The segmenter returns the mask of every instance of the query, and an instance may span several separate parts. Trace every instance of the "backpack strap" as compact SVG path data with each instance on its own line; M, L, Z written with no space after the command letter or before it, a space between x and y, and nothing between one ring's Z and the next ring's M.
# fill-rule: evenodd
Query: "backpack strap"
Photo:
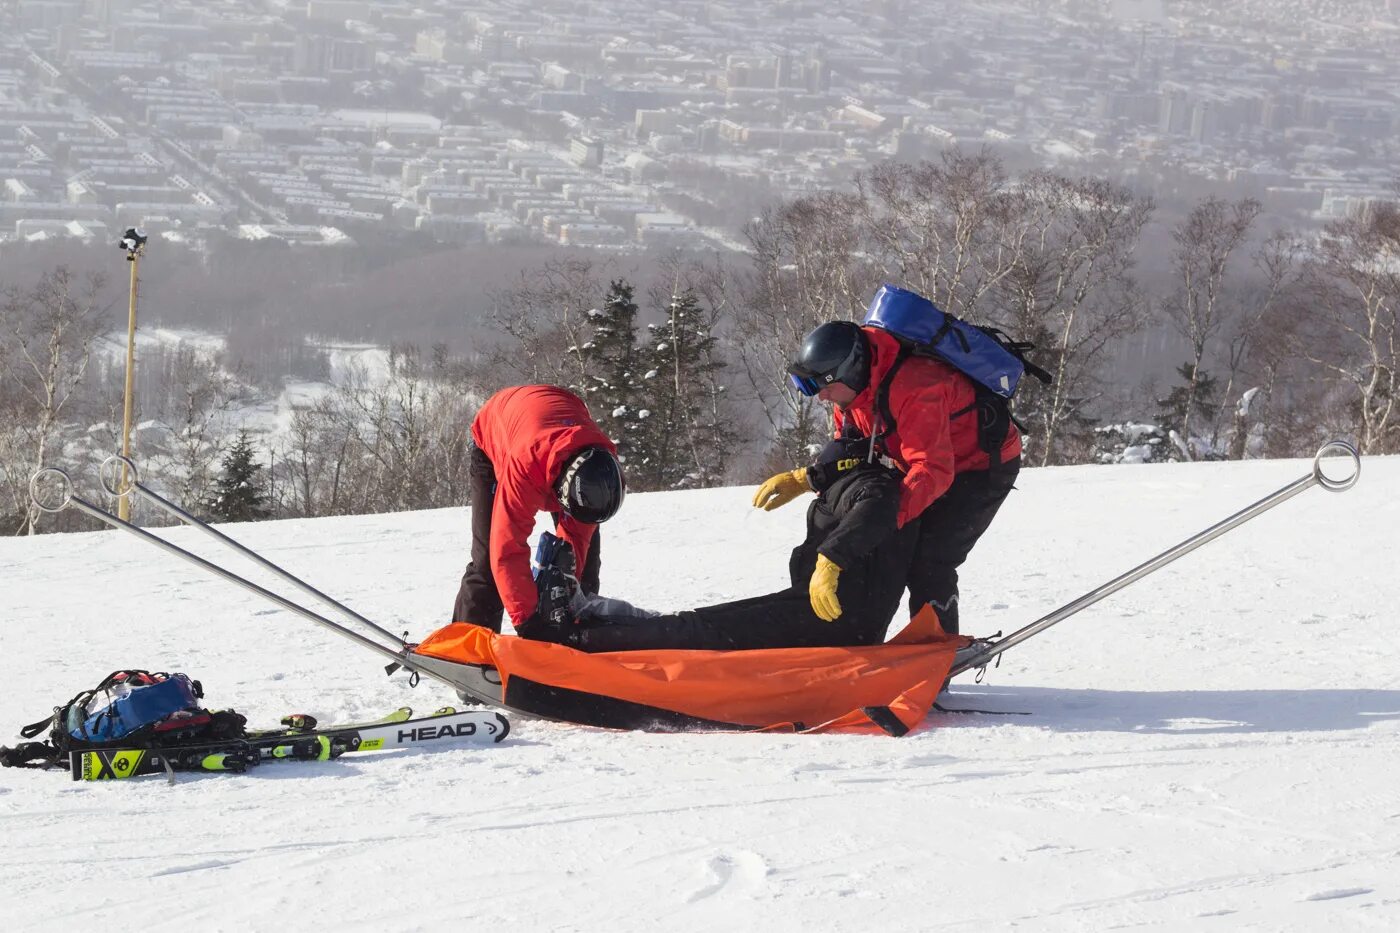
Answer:
M1009 402L1005 399L978 386L978 435L979 445L989 458L989 470L997 470L1001 465L1001 449L1009 433L1012 418Z
M976 411L978 419L978 444L989 457L989 469L996 470L1001 464L1001 448L1013 423L1024 432L1025 428L1011 412L1009 401L997 395L969 378L976 395L974 402L950 414L949 421ZM874 462L877 457L877 444L880 455L887 455L884 445L884 439L896 429L896 423L889 401L890 391L895 375L906 360L917 353L917 347L901 339L900 347L893 364L876 389L875 407L879 420L871 434L867 462ZM1051 378L1046 371L1026 361L1022 358L1027 371L1048 384ZM1012 342L1007 346L1019 356L1030 344ZM954 334L965 340L959 332L953 330ZM989 329L995 335L1002 332Z
M81 691L64 704L54 708L49 717L44 720L29 724L20 729L21 736L28 739L33 738L51 726L56 729L64 727L68 710L76 704L86 704L89 700L101 687L94 689ZM103 687L107 683L104 679Z
M975 396L974 402L950 414L950 421L967 414L976 412L978 420L978 446L989 456L989 470L996 470L1001 464L1001 449L1009 429L1008 423L1015 423L1020 430L1025 430L1011 413L1008 401L974 382Z
M880 420L871 433L870 447L866 462L875 462L877 444L880 445L881 454L885 454L884 445L884 438L894 431L896 424L889 402L889 392L895 376L902 365L914 351L913 347L905 341L900 341L900 348L892 365L877 388L876 395L876 411Z
M974 325L994 339L1021 362L1025 371L1048 386L1054 379L1049 372L1030 361L1026 356L1027 352L1035 349L1035 344L1028 342L1015 340L999 328L990 326Z
M0 747L0 766L9 767L50 768L58 763L59 754L53 746L46 742L23 742L14 747Z
M58 711L57 707L54 713L44 720L29 724L24 726L19 730L22 737L30 740L51 726L55 721Z

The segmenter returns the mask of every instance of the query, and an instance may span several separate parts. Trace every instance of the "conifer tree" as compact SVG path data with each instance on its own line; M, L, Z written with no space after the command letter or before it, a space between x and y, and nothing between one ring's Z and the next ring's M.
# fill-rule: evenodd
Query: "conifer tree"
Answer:
M624 280L613 280L602 308L591 310L589 316L592 333L588 342L580 348L586 374L579 389L597 423L618 446L620 459L626 464L644 427L644 387L637 343L636 319L638 308L634 300L634 287Z
M216 480L213 491L206 504L206 509L211 519L224 522L240 522L267 519L271 513L267 506L268 497L265 490L265 481L262 475L263 467L256 462L254 449L246 430L242 430L222 459L220 477Z
M722 478L738 437L728 416L722 375L724 368L710 319L692 291L672 296L661 323L648 325L651 343L638 352L645 365L646 413L631 473L648 489L692 488L714 484Z
M1188 456L1195 458L1199 452L1194 449L1191 438L1185 436L1184 430L1187 423L1188 405L1196 418L1208 417L1218 408L1216 379L1202 370L1198 371L1193 363L1187 361L1176 369L1182 383L1172 387L1166 397L1158 400L1158 417L1164 427L1177 433L1188 447Z

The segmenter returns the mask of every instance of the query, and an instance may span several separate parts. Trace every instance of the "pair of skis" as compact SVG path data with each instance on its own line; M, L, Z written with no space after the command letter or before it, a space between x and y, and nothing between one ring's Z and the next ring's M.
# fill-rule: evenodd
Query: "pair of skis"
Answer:
M509 732L509 721L498 712L486 710L459 711L448 706L427 717L413 718L411 709L405 707L375 721L320 727L309 717L287 717L292 726L251 732L243 738L163 748L117 748L74 751L70 753L70 771L73 781L116 780L151 774L167 773L173 783L176 771L243 773L268 761L325 761L347 754L438 743L445 741L466 741L480 744L499 743Z

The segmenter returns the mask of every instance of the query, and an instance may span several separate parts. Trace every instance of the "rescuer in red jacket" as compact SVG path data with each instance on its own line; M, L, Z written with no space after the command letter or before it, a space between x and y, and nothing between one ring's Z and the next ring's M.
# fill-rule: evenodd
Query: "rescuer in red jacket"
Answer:
M601 551L595 527L617 513L626 491L615 445L594 422L581 398L560 387L541 385L505 388L488 399L478 412L470 428L469 479L472 515L471 559L463 576L451 619L500 631L503 607L517 629L530 623L537 609L538 596L530 565L528 541L540 511L553 514L557 535L570 543L583 570L579 583L586 593L597 593Z
M1004 409L979 396L971 379L942 361L922 356L901 357L899 341L883 329L833 321L810 332L789 372L799 392L835 404L834 423L837 434L847 422L875 441L875 456L886 455L903 472L898 527L917 520L920 528L907 582L911 616L925 603L932 603L946 632L959 632L957 569L989 525L1014 484L1020 467L1021 437ZM760 486L753 505L770 511L810 489L804 469L776 475ZM810 583L810 597L819 616L834 618L841 611L834 592L842 568L820 557Z

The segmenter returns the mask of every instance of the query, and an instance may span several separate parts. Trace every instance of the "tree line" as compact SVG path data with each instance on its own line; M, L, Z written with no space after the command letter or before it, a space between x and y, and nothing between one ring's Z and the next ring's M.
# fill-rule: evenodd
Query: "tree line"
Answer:
M1315 232L1262 228L1259 202L1206 197L1166 228L1167 274L1151 291L1138 279L1140 251L1156 209L1152 200L1114 182L1034 170L1013 178L991 153L952 150L934 162L882 164L857 175L849 191L824 191L772 205L748 223L746 254L663 257L645 277L620 269L620 258L577 253L545 262L485 296L494 343L466 357L438 346L393 345L377 370L330 372L323 350L299 340L278 352L319 389L283 394L284 410L264 413L277 430L239 433L251 405L266 408L273 379L237 358L237 343L214 349L180 345L142 351L137 458L166 494L190 510L221 520L330 515L460 505L465 499L466 426L480 401L504 385L544 381L575 389L617 443L633 490L681 489L752 480L768 470L803 463L824 437L828 416L819 404L792 391L783 372L806 332L826 320L860 319L873 292L885 281L921 292L950 313L1036 343L1032 358L1055 377L1047 387L1028 379L1016 401L1029 464L1308 455L1327 438L1348 436L1364 454L1400 450L1396 413L1396 311L1400 296L1400 205L1376 202ZM120 400L118 355L100 350L113 318L99 281L58 267L32 286L7 290L0 316L0 529L35 531L42 518L28 503L28 476L42 464L84 469L116 448ZM1146 327L1170 328L1182 349L1174 380L1165 385L1136 384L1123 376L1122 345ZM83 527L80 517L42 516L45 528Z

